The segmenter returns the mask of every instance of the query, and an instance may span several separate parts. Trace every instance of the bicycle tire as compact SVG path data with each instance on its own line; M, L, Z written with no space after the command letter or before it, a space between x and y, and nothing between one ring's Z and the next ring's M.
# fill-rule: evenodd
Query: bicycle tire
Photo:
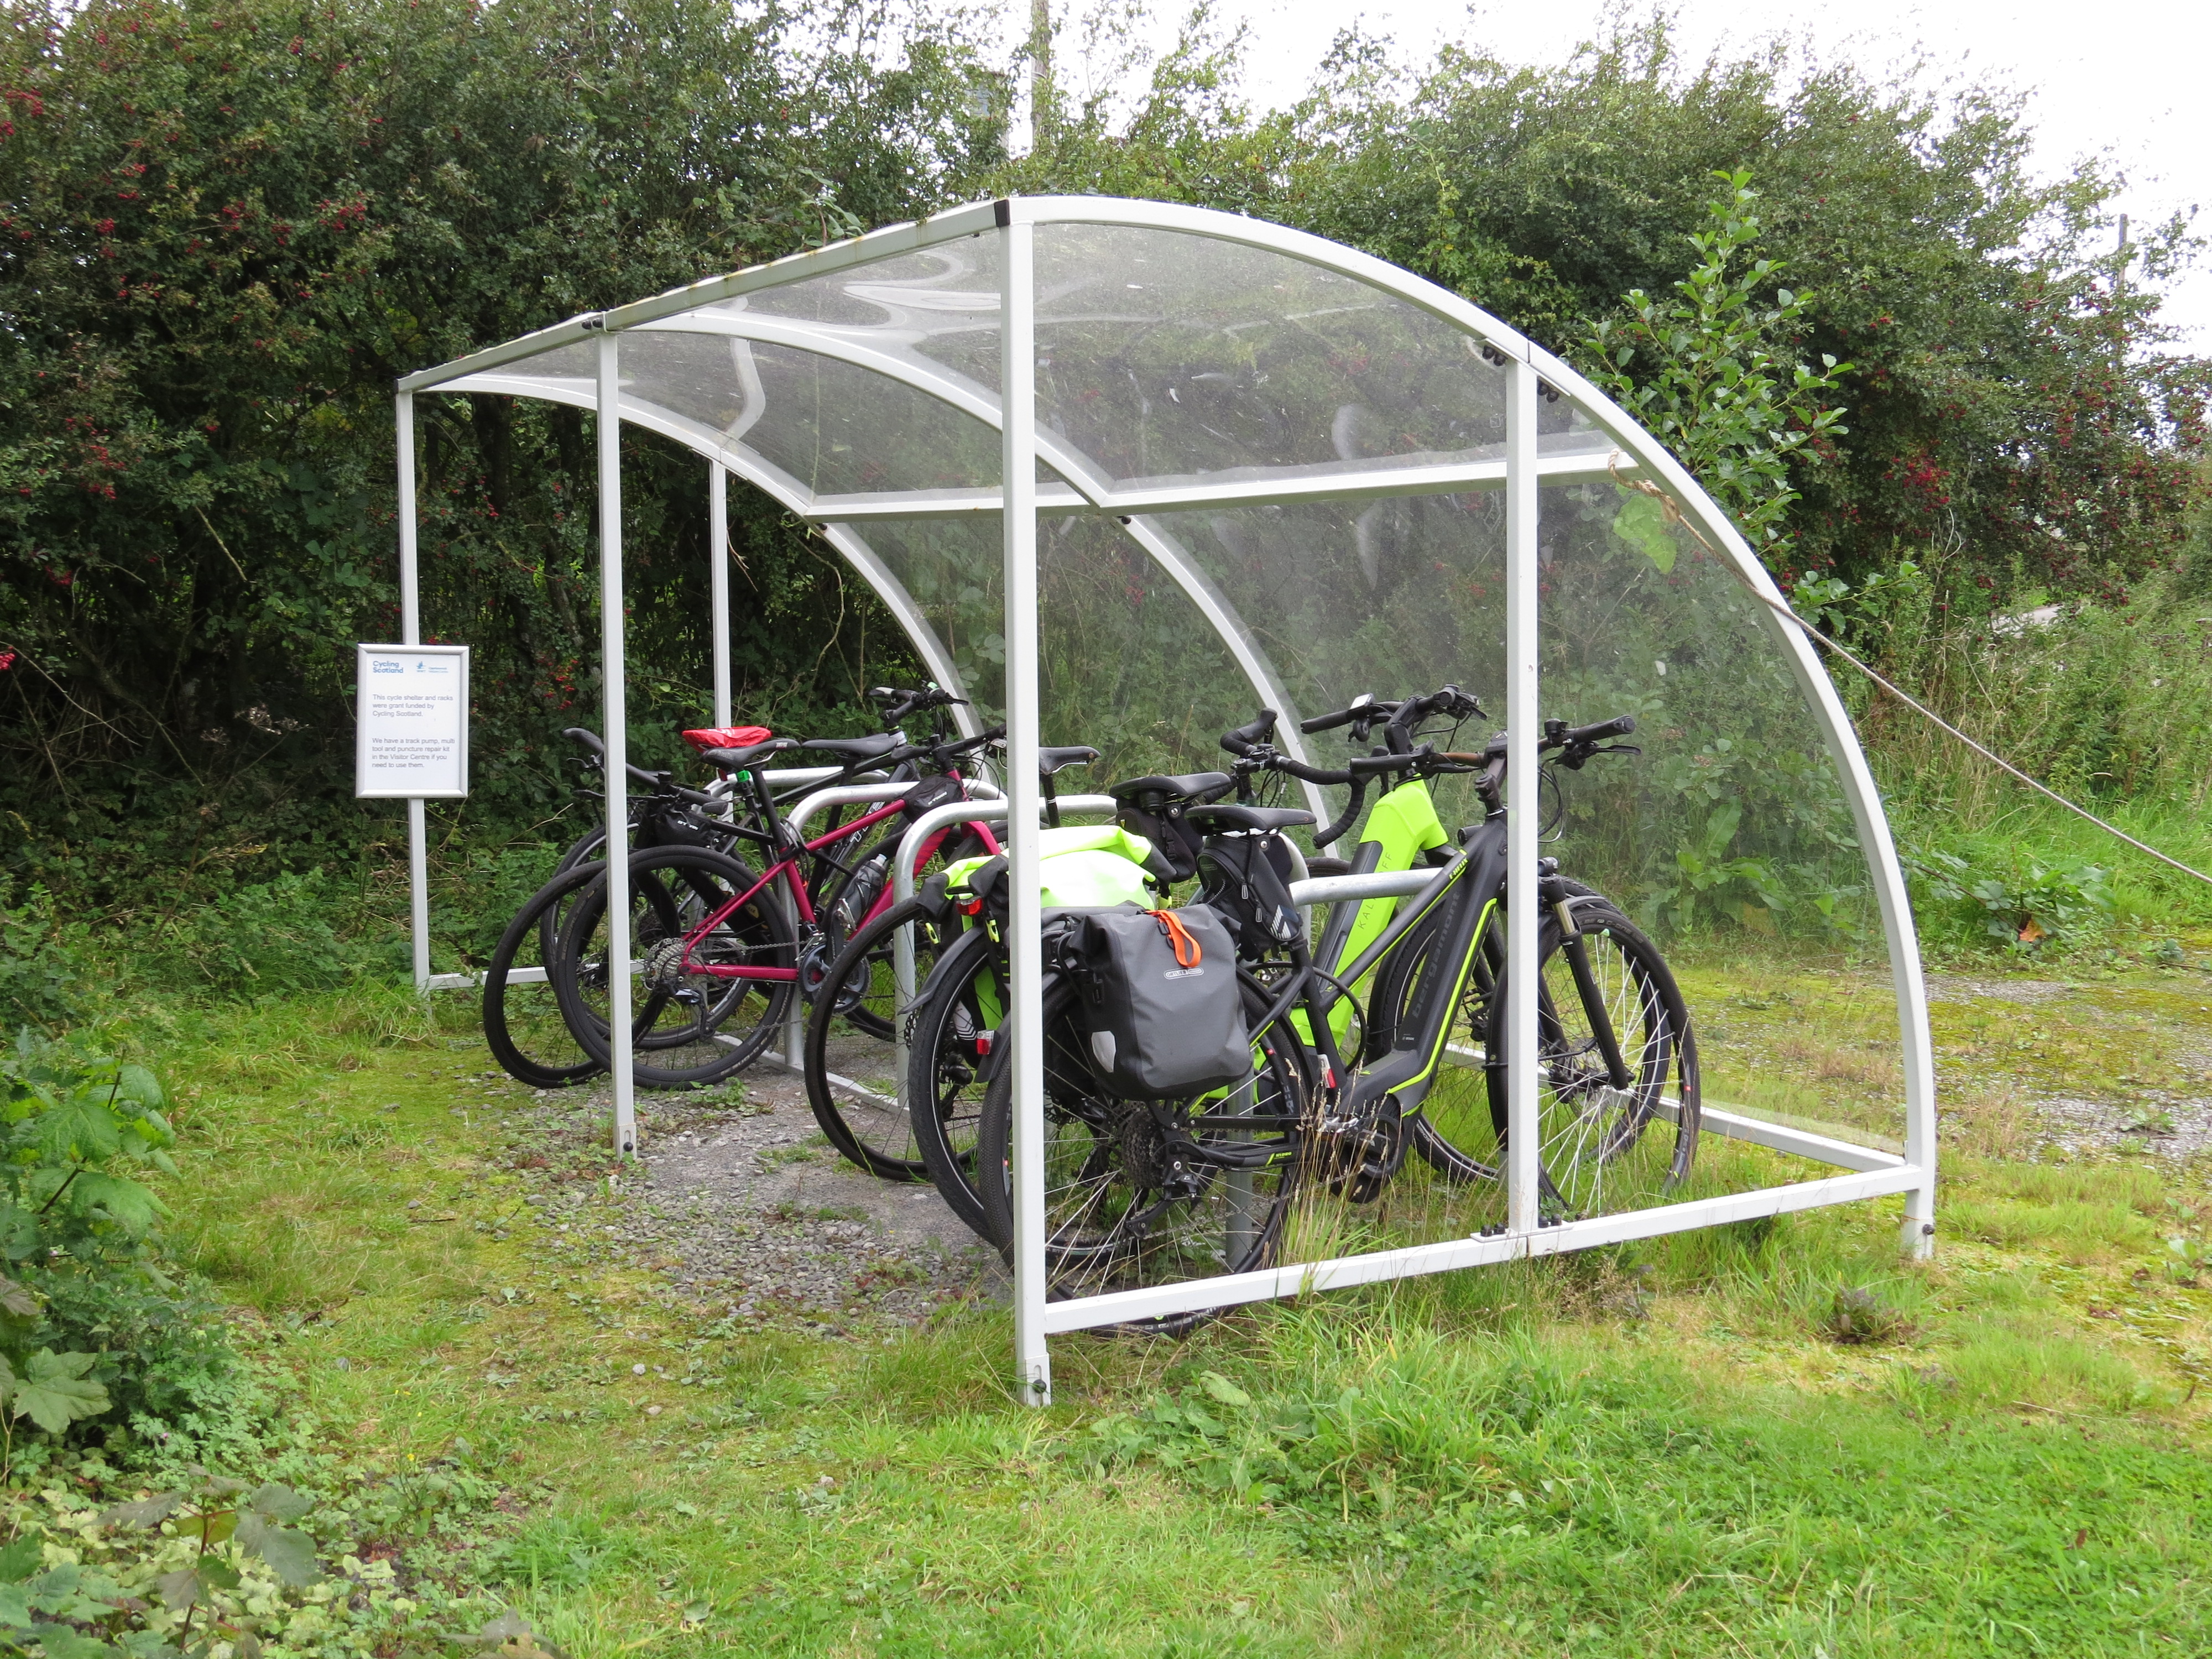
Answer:
M740 860L702 848L658 848L633 853L630 858L632 946L638 965L632 1013L633 1078L641 1086L659 1089L709 1086L757 1060L783 1026L796 978L770 981L718 978L708 969L742 964L795 972L796 940L785 911L764 887L708 936L684 945L685 938L710 910L758 886L760 878ZM580 1045L605 1065L612 1053L603 994L606 981L603 945L596 958L590 947L602 939L606 890L603 879L576 895L562 925L553 975L563 1013Z
M860 927L869 925L868 914L891 881L894 860L908 827L902 818L863 854L817 907L822 935L814 957L818 970L803 988L811 1004L832 987L839 1004L838 1011L857 1029L887 1044L894 1036L888 1021L867 1006L858 986L848 986L830 967ZM939 830L914 872L917 887L934 872L981 848L971 831L956 824Z
M898 1097L904 1077L880 1077L869 1060L888 1067L892 1060L891 1039L900 1015L890 952L898 930L911 927L915 933L916 986L926 983L936 954L930 909L916 899L885 910L853 936L828 973L826 984L838 988L863 978L866 986L852 1006L830 994L817 995L810 1007L804 1051L804 1077L811 1108L823 1134L846 1159L882 1179L908 1182L929 1178L911 1120ZM856 1017L864 1011L874 1016L866 1025ZM832 1082L834 1063L843 1090Z
M1003 1022L998 988L1003 971L997 944L985 929L975 927L944 945L908 1018L906 1093L908 1117L925 1170L949 1210L981 1237L988 1224L973 1176L975 1127L991 1068L991 1054L979 1052L978 1042Z
M488 1048L502 1069L520 1082L540 1090L568 1086L603 1072L605 1067L577 1043L559 1007L556 988L551 982L542 943L547 920L556 916L575 891L599 878L603 866L592 861L567 866L539 889L513 918L494 951L482 984L482 1022ZM515 979L518 968L545 976L533 981Z
M1557 918L1547 912L1540 933L1539 1208L1546 1218L1555 1220L1608 1212L1607 1186L1669 1191L1686 1177L1694 1160L1700 1117L1700 1083L1694 1030L1678 986L1656 945L1610 901L1585 890L1570 902L1632 1082L1627 1091L1611 1088L1563 948L1565 941ZM1495 1173L1502 1165L1508 1143L1508 1001L1503 974L1483 1012L1482 1094L1489 1137L1479 1157L1470 1158L1464 1129L1475 1113L1463 1114L1460 1140L1446 1138L1425 1102L1414 1143L1425 1159L1454 1179L1473 1172L1446 1168L1443 1152ZM1654 1157L1646 1133L1672 1117L1674 1133L1662 1157ZM1670 1077L1674 1089L1669 1112L1667 1092Z
M1084 1296L1255 1270L1273 1258L1303 1166L1294 1139L1267 1168L1240 1172L1203 1164L1179 1177L1196 1188L1175 1197L1155 1110L1186 1116L1200 1099L1162 1103L1121 1099L1100 1085L1078 1015L1079 988L1066 979L1048 982L1042 1002L1045 1054L1046 1270L1048 1296ZM1009 1164L1013 1112L1012 1069L1002 1066L991 1078L979 1119L975 1158L989 1243L1012 1261L1013 1223ZM1303 1116L1307 1098L1301 1044L1289 1031L1273 1037L1257 1033L1251 1110L1269 1115ZM1123 1328L1166 1335L1182 1335L1220 1311L1208 1309L1124 1323ZM1241 981L1248 1019L1256 1024L1268 1006L1265 994L1248 979ZM1219 1091L1202 1098L1210 1111Z

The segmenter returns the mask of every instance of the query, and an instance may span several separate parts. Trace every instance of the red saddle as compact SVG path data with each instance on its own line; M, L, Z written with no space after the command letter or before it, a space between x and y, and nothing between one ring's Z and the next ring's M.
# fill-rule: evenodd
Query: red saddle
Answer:
M702 752L714 749L742 749L767 741L774 735L770 729L762 726L739 726L728 727L686 730L680 734L696 751Z

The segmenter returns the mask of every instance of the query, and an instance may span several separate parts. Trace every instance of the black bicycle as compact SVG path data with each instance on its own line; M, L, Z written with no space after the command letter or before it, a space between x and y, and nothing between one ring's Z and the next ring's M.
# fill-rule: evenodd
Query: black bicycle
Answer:
M1485 814L1449 844L1425 849L1429 879L1361 945L1341 908L1322 935L1329 969L1318 968L1268 843L1314 819L1304 811L1218 801L1188 810L1212 869L1201 892L1237 926L1254 1073L1241 1086L1190 1100L1129 1100L1103 1083L1090 1058L1073 964L1056 957L1048 937L1043 996L1047 1265L1054 1295L1085 1295L1245 1270L1271 1261L1297 1188L1316 1181L1357 1203L1380 1197L1412 1149L1449 1184L1496 1180L1505 1164L1511 1034L1506 1024L1505 742L1502 734L1473 753L1416 740L1425 721L1461 722L1482 712L1468 693L1450 688L1395 704L1367 702L1306 723L1309 732L1347 725L1359 741L1380 726L1384 744L1333 778L1354 787L1395 780L1386 801L1446 775L1471 775ZM1695 1156L1699 1096L1695 1040L1681 994L1659 952L1613 901L1562 876L1547 859L1540 872L1538 1030L1540 1218L1548 1224L1601 1212L1622 1183L1663 1189L1681 1181ZM973 1165L986 1239L1010 1251L1012 1078L1004 1065L991 1069L977 1114ZM1548 722L1538 749L1575 771L1635 729L1626 716L1581 727ZM1265 739L1249 726L1223 741L1247 760ZM1196 1314L1158 1323L1170 1330L1196 1322ZM1342 1007L1364 985L1364 1007Z

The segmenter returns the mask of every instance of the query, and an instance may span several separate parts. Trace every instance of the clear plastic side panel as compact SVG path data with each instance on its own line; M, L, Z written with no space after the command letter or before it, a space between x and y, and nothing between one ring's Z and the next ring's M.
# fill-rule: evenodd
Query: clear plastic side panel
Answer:
M1503 719L1504 498L1500 490L1175 514L1146 520L1183 552L1240 623L1285 694L1284 728L1293 734L1297 720L1343 709L1362 696L1390 702L1455 684L1478 696L1492 720L1425 733L1444 747L1480 744ZM1442 822L1453 833L1482 816L1471 786L1464 777L1438 780L1432 792ZM1382 739L1357 742L1339 728L1302 738L1313 764L1336 769ZM1359 837L1350 833L1328 853L1351 857ZM1326 791L1334 811L1342 811L1349 792Z
M1871 868L1822 727L1771 613L1732 568L1648 494L1607 482L1541 491L1543 712L1574 726L1632 714L1634 753L1597 754L1579 769L1553 767L1559 790L1547 799L1562 871L1589 884L1661 955L1679 988L1696 1037L1707 1125L1686 1193L1726 1190L1819 1176L1823 1166L1728 1137L1730 1120L1752 1119L1901 1153L1905 1121L1900 1025Z
M1039 419L1115 481L1146 482L1351 473L1387 465L1502 458L1504 437L1503 376L1474 340L1429 314L1357 279L1281 254L1180 232L1058 222L1036 228Z
M1221 639L1184 591L1109 519L1065 516L1041 518L1038 539L1042 738L1048 745L1089 744L1102 750L1100 762L1061 774L1057 786L1066 793L1101 793L1110 781L1155 773L1179 774L1214 769L1224 763L1218 736L1253 719L1260 701ZM987 724L1004 715L1004 642L1001 520L990 514L954 520L898 521L854 526L915 601L945 645Z

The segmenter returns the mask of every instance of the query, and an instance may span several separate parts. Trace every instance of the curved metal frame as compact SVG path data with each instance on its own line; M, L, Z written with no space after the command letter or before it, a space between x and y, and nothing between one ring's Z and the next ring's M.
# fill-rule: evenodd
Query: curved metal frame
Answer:
M1698 533L1759 597L1785 602L1728 518L1672 456L1573 368L1461 297L1368 255L1296 230L1201 208L1100 198L1034 198L976 204L567 322L400 381L402 608L410 640L416 635L410 395L421 391L501 392L591 406L685 443L811 520L884 599L942 684L958 685L951 660L920 608L854 526L868 520L1000 514L1005 534L1016 962L1036 902L1034 847L1036 522L1040 514L1110 513L1200 611L1261 697L1291 718L1285 747L1296 749L1295 711L1267 653L1194 560L1151 516L1197 507L1504 488L1507 494L1507 721L1515 737L1515 775L1530 775L1536 682L1535 536L1539 485L1635 471L1658 482ZM1054 222L1128 226L1239 244L1327 269L1419 309L1505 359L1506 457L1387 462L1347 471L1121 487L1034 418L1033 228ZM1708 1110L1708 1127L1848 1169L1841 1176L1537 1229L1534 1211L1534 1068L1511 1067L1509 1221L1505 1234L1048 1305L1042 1294L1042 1191L1028 1169L1042 1084L1020 1036L1024 975L1017 971L1014 1056L1022 1105L1016 1137L1018 1348L1030 1399L1049 1397L1046 1334L1122 1320L1565 1249L1887 1193L1906 1195L1905 1244L1920 1255L1931 1246L1936 1153L1934 1079L1924 990L1901 871L1874 782L1841 702L1808 641L1764 605L1759 620L1782 649L1838 766L1875 887L1893 970L1905 1072L1907 1132L1903 1157ZM746 342L807 350L896 380L1000 431L1000 487L819 496L738 441L750 420L720 433L664 410L618 399L613 342L629 330L710 333L729 337L753 419L762 401ZM896 331L807 322L727 306L743 295L993 233L1000 238L1001 395L898 345ZM1538 454L1535 410L1540 384L1567 395L1603 436L1597 449ZM530 376L527 359L599 337L599 378ZM1534 1035L1533 960L1511 970L1510 1028ZM1531 830L1509 802L1516 902L1533 905L1533 874L1519 871ZM617 492L602 434L603 518ZM1036 483L1039 461L1068 482Z

